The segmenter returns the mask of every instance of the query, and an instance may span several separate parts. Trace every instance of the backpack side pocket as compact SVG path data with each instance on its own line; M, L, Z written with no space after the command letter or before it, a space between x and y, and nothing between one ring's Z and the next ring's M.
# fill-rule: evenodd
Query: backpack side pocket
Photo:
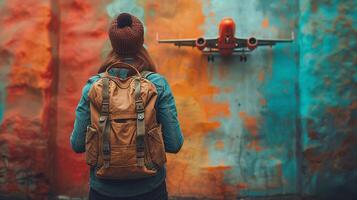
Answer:
M152 128L152 129L148 131L147 135L147 139L150 156L152 161L157 167L161 168L164 164L166 161L166 157L163 139L161 128L161 126L159 125L157 125Z
M98 157L98 134L97 130L93 127L89 125L87 128L86 136L85 143L86 141L85 147L86 153L86 163L91 166L95 166L97 165Z

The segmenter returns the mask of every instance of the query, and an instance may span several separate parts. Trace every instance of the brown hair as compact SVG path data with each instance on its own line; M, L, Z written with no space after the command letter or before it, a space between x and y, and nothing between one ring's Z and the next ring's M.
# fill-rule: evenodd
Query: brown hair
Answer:
M135 61L134 64L131 64L139 71L149 71L156 72L156 67L152 59L147 51L144 47L141 47L137 54L132 56L133 57ZM102 73L106 71L106 70L110 65L114 63L122 60L123 58L114 51L112 50L108 55L106 59L102 65L100 67L98 71L98 73Z

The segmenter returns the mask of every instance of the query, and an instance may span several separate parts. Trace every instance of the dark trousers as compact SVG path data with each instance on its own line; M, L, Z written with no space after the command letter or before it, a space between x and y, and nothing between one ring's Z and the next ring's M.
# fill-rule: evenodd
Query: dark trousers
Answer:
M161 184L155 189L154 190L147 193L136 196L130 197L123 197L125 198L119 197L111 197L103 195L96 191L91 188L90 189L89 196L89 200L168 200L168 194L166 188L166 183L164 180L162 184Z

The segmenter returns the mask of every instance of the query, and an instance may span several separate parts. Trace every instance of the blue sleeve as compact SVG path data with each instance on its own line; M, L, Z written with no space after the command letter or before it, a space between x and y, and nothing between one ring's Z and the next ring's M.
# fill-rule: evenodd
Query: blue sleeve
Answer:
M153 82L157 89L158 94L158 98L156 103L157 117L158 121L162 126L164 143L165 145L165 151L171 153L177 153L181 148L183 144L184 140L177 116L177 111L175 101L171 90L167 80L163 77L157 74L151 74L149 80Z
M83 88L82 91L82 95L80 100L76 109L76 117L75 119L74 126L70 139L72 149L77 153L81 153L85 152L85 139L87 127L90 123L90 106L88 97L88 93L92 85L92 83L91 78Z

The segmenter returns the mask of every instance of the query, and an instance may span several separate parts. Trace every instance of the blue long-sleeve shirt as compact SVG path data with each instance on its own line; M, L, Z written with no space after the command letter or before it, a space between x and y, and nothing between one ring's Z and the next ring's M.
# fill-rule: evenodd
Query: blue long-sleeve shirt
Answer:
M164 77L156 73L148 75L147 79L155 85L157 90L158 96L155 106L158 122L162 125L163 137L166 152L173 153L177 153L183 145L183 137L178 120L175 101L168 83ZM92 166L90 170L90 187L102 194L115 197L122 197L139 195L153 190L163 182L166 176L166 170L164 166L156 176L142 179L121 181L115 180L108 180L98 179L95 175L95 170ZM85 152L85 140L86 128L90 123L90 108L89 104L88 93L93 84L100 78L100 75L95 75L88 80L82 91L82 96L76 110L76 117L72 134L70 140L72 148L76 153L81 153ZM123 76L123 70L114 69L109 72L112 74L118 73L115 75Z

